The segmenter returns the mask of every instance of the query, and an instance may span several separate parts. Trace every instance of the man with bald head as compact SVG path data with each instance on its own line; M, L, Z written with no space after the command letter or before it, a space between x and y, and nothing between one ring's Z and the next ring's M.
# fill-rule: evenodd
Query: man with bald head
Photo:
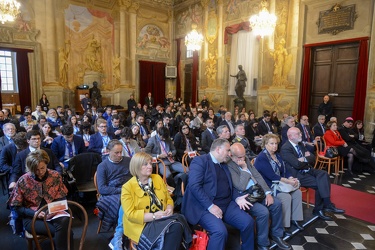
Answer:
M330 189L331 185L329 176L326 171L315 169L312 167L315 162L315 155L307 150L302 142L302 133L298 128L292 127L287 131L288 141L281 147L281 151L280 153L285 164L291 174L301 182L301 186L314 189L315 191L315 207L313 211L313 214L324 220L334 220L331 216L324 212L328 212L340 214L345 213L345 210L337 208L335 206L330 199L331 194Z
M262 176L250 162L249 158L246 155L246 151L243 145L239 142L236 142L230 147L231 151L231 160L227 163L231 176L233 186L240 196L252 189L255 184L259 184L263 189L265 191L266 197L262 202L251 203L247 201L248 209L244 210L256 219L257 239L258 249L268 249L270 242L268 236L270 234L273 240L280 249L291 249L290 245L282 239L284 233L282 207L281 201L277 198L273 197L270 189L264 180ZM269 225L269 219L271 217L271 224ZM269 227L271 225L271 231L269 232Z

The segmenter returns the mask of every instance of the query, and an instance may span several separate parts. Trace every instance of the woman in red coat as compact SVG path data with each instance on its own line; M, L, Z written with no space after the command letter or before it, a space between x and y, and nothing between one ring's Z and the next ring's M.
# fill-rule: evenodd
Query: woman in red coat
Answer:
M352 167L354 159L354 155L355 153L354 149L345 142L342 138L340 134L337 130L337 124L335 121L331 121L327 123L327 125L328 129L326 131L324 135L325 143L326 141L326 146L329 147L333 146L337 148L340 156L347 157L348 159L348 170L349 174L353 174L352 171Z

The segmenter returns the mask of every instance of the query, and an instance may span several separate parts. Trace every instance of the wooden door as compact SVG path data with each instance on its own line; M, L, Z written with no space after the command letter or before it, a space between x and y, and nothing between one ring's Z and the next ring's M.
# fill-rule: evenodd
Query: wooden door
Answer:
M356 84L357 71L359 56L359 43L349 43L343 44L317 47L312 49L312 71L311 94L309 114L310 122L315 125L318 115L317 111L319 104L322 103L324 95L328 94L333 105L333 116L336 116L338 120L338 124L341 124L345 118L352 115Z

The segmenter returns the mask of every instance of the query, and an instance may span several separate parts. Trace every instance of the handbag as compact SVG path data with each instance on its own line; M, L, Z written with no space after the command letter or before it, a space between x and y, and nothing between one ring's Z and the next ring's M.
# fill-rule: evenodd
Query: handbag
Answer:
M203 231L195 230L195 232L193 235L192 246L191 244L190 250L206 250L208 243L209 238L208 237L207 232Z
M245 199L249 202L253 204L257 202L262 202L265 198L266 196L264 191L262 187L257 183L256 183L244 192L246 194L247 192L248 196Z
M273 193L275 197L277 193L278 192L289 193L298 189L299 189L300 185L299 181L298 184L298 186L296 187L290 184L284 182L278 181L278 183L274 183L271 187L273 189Z
M338 151L336 147L326 147L324 156L330 158L334 158L338 156Z

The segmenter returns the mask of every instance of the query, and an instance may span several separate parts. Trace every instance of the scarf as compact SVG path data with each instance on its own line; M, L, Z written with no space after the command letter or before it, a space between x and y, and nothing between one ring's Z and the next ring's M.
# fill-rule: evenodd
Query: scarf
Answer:
M148 183L146 184L142 184L140 180L137 177L138 183L139 185L142 190L147 193L150 198L150 212L153 213L158 212L156 211L161 211L163 210L163 206L161 202L157 196L156 195L154 191L153 183L151 178L148 179Z
M283 165L284 169L284 174L285 172L285 167L280 161L276 160L275 162L274 158L273 160L269 152L265 149L263 151L267 157L271 166L272 166L272 168L277 175L280 176L280 169Z

